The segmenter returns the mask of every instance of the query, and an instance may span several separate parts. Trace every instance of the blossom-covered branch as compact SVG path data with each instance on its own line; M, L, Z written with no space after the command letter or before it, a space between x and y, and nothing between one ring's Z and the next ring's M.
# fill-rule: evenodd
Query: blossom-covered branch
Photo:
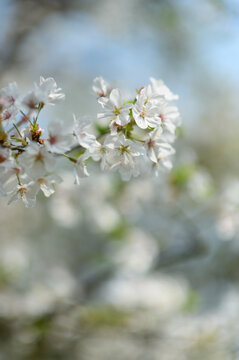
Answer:
M171 169L171 156L175 151L172 145L175 139L175 129L181 124L178 109L170 103L178 98L162 81L151 78L151 84L140 89L129 99L124 97L118 88L113 88L101 77L96 78L93 83L93 90L97 96L97 100L101 109L97 115L97 121L91 122L85 118L78 118L74 115L74 124L69 131L63 121L54 119L49 122L47 132L39 127L39 118L42 111L47 105L54 105L66 97L53 78L41 78L39 84L34 84L33 90L23 96L19 95L17 84L13 83L0 90L0 194L4 196L10 196L9 203L18 199L22 200L27 207L32 207L35 203L37 193L41 190L47 197L54 193L56 184L62 181L59 175L59 156L70 160L75 170L75 181L78 185L82 177L90 176L86 165L92 160L99 163L102 171L118 171L124 181L143 173L151 173L157 176L161 168Z

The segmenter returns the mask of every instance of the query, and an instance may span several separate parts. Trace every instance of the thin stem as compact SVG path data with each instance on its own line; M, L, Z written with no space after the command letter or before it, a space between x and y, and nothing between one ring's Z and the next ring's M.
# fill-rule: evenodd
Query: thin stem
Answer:
M33 124L28 116L21 110L20 109L20 113L29 121L32 126L33 126Z
M20 178L18 174L16 174L17 179L18 181L18 183L21 187L22 184Z
M16 129L20 137L22 138L22 136L16 124L14 122L13 124L14 128Z
M75 163L78 161L76 159L72 157L67 155L68 154L63 153L61 154L59 154L67 158L71 161Z
M18 128L20 126L25 122L23 120L19 120L16 124ZM8 130L7 133L10 134L12 130L13 131L14 130L14 126Z
M38 111L35 119L35 123L37 123L39 115L44 106L44 104L43 103L39 103L38 107Z

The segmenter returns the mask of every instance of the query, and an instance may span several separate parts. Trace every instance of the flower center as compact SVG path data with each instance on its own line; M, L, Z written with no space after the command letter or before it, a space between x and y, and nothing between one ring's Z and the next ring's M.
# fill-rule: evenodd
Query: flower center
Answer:
M102 90L98 92L98 96L101 97L105 97L106 95L103 90Z
M130 153L129 145L126 146L122 145L120 147L121 154L123 154L125 152Z
M37 181L40 183L38 184L42 184L46 182L47 181L43 178L39 178Z
M30 99L27 104L30 109L36 109L36 107L37 103L33 100L35 99Z
M147 112L146 109L142 109L144 110L141 110L140 115L142 118L145 118Z
M151 138L148 142L148 146L149 148L154 147L155 147L155 140L154 142Z
M23 186L19 189L19 192L21 196L22 197L27 190L27 188Z
M116 116L120 114L120 109L115 106L113 106L114 112Z
M50 136L49 141L51 145L54 145L57 141L57 136Z
M8 120L11 116L10 112L7 110L6 110L3 115L3 120Z
M43 161L43 156L41 152L39 152L35 157L35 161Z

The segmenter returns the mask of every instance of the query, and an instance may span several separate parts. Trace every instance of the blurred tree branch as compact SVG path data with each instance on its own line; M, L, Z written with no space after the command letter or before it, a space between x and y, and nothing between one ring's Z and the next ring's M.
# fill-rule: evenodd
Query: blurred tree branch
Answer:
M64 14L68 11L73 10L75 7L80 8L82 1L66 0L45 0L41 1L33 0L15 0L11 3L14 8L14 15L11 22L8 25L4 41L2 47L0 63L0 78L8 71L9 71L15 66L17 66L20 60L19 55L22 45L33 29L34 29L40 26L47 16L49 16L57 12Z

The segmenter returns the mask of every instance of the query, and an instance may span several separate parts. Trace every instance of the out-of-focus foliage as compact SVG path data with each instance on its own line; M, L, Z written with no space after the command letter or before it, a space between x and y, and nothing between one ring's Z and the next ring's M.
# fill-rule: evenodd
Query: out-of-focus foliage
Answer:
M96 75L100 74L117 85L130 90L141 87L150 76L162 77L180 97L179 104L183 124L177 144L177 154L172 172L164 175L160 181L144 177L125 184L116 176L97 175L82 182L81 187L75 187L71 178L59 187L55 197L39 203L32 212L19 205L10 208L1 198L0 225L0 359L124 360L149 359L229 360L239 358L238 330L239 198L238 137L239 133L238 74L238 23L239 7L237 1L229 0L178 1L174 0L88 1L84 0L16 1L0 0L1 33L0 86L15 80L27 87L36 77L52 75L67 94L65 104L44 114L47 120L58 115L68 118L69 110L81 115L91 110L95 114L94 101L90 101L88 85Z

